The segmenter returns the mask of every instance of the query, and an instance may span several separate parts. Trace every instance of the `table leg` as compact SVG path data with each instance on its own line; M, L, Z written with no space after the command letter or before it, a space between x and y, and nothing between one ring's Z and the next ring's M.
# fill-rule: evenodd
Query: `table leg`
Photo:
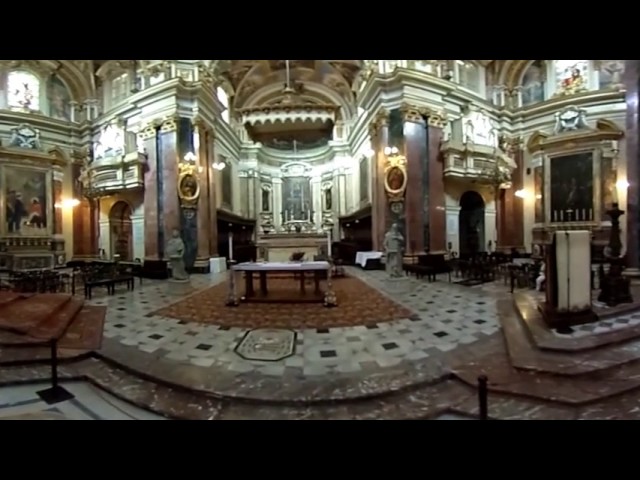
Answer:
M248 271L246 272L245 273L245 295L248 299L249 298L253 297L255 294L253 286L253 273Z
M300 273L300 291L302 295L305 295L306 293L305 282L305 273L306 272L302 271Z
M260 283L260 291L263 296L267 296L268 295L267 282L267 276L266 272L261 272L259 273Z
M314 285L315 287L314 292L315 294L319 294L321 293L320 288L321 271L317 269L314 273Z

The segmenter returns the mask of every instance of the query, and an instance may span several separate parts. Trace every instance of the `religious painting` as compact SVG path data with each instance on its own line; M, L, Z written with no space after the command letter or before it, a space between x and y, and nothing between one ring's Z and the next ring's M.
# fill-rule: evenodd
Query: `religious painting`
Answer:
M363 157L360 161L359 166L359 180L360 198L360 202L363 203L367 202L369 198L369 162L367 157Z
M178 195L181 201L182 207L195 207L199 198L200 190L198 179L193 173L187 172L181 174L178 180Z
M600 60L599 77L599 89L610 89L623 87L623 76L625 68L625 60Z
M605 211L611 208L613 203L617 203L617 172L612 158L604 157L601 161L601 174L600 178L601 184L601 210L602 220L609 220L609 218Z
M544 184L544 170L542 166L538 166L533 169L534 179L534 196L535 194L534 207L535 214L534 221L536 223L544 223L545 219Z
M7 103L10 108L32 111L36 111L40 110L40 81L36 75L26 71L11 71L7 77Z
M550 158L550 213L552 222L592 221L594 217L593 190L593 152L585 152Z
M521 86L521 90L522 106L526 106L541 102L545 100L545 92L546 64L541 60L536 60L530 65L526 69L523 76Z
M287 177L283 178L283 214L285 222L294 221L310 221L313 215L312 208L313 203L312 199L310 181L309 177L296 176L294 177Z
M50 234L51 207L50 198L51 194L50 175L47 171L35 168L17 167L8 167L3 167L3 174L5 201L5 233L9 235L24 236L41 236Z
M401 191L404 187L406 183L406 176L404 171L398 166L395 166L388 169L385 180L385 184L387 191L392 192L397 192Z
M588 60L555 60L556 87L556 94L565 95L569 95L582 92L587 90L589 85L588 81L589 75Z
M69 91L60 78L55 74L50 77L47 88L49 107L49 115L56 119L70 121L71 119L71 99Z
M233 199L233 172L232 166L228 161L226 157L219 155L219 162L224 164L227 166L221 172L221 177L222 183L221 187L222 193L222 203L227 209L232 209Z

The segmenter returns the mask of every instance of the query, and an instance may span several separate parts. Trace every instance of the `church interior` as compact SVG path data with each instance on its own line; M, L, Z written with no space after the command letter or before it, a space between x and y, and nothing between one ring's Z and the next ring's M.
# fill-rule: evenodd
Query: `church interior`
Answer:
M176 419L209 420L264 419L557 420L640 419L640 281L638 107L639 61L629 60L0 60L0 215L0 314L0 419Z

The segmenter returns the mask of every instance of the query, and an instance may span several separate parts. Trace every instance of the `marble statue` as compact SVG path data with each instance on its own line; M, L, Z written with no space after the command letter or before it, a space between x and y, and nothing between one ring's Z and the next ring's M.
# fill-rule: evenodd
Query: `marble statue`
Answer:
M384 237L384 242L383 244L385 253L386 261L385 265L386 271L390 277L394 278L403 277L402 265L403 261L404 238L400 231L397 223L394 223Z
M184 259L185 247L184 243L180 236L180 232L175 228L172 233L172 238L167 242L166 249L166 253L169 258L171 266L171 279L182 281L188 280L189 276L186 271Z

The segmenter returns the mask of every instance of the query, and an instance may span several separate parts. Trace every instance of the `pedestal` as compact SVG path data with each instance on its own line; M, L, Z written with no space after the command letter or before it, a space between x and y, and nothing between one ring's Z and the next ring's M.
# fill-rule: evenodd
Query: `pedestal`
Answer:
M170 278L168 280L168 292L173 295L183 295L189 293L193 290L191 283L189 279L181 280Z

